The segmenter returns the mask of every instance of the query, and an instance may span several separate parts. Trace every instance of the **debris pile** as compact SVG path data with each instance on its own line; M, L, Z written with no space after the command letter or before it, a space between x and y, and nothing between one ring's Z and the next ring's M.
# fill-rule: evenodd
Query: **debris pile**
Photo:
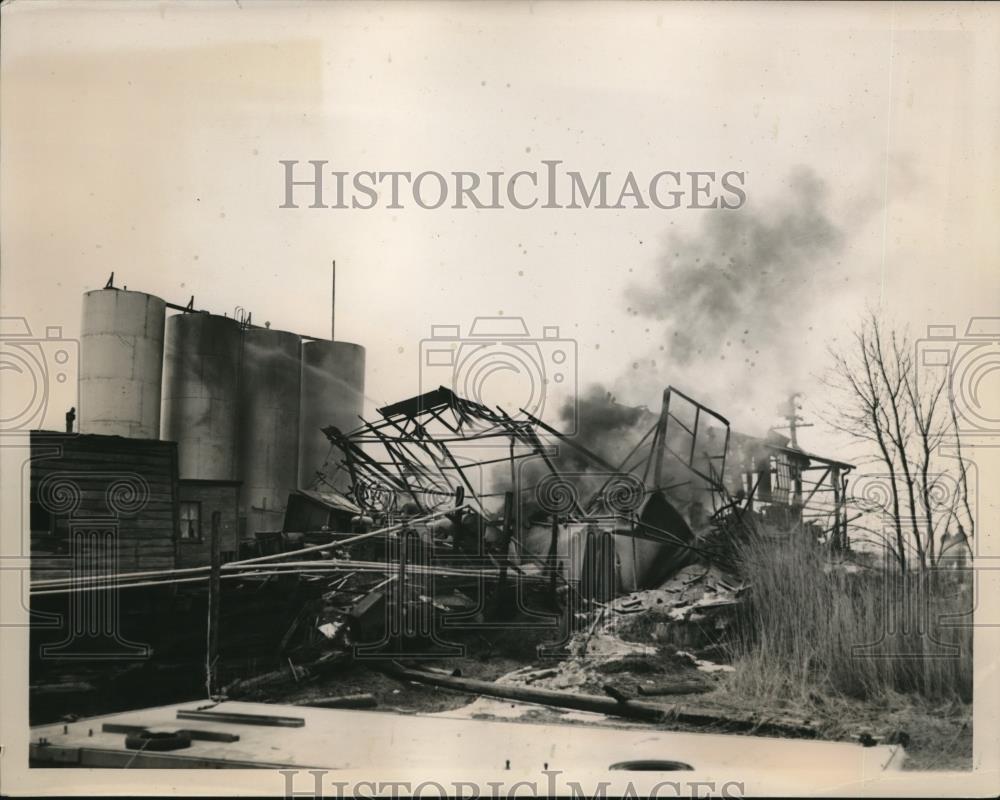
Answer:
M655 643L663 643L700 650L717 647L724 643L730 626L734 623L737 607L749 588L739 578L711 564L707 565L699 562L684 567L656 588L634 592L617 598L607 606L616 616L616 631L628 638L641 637Z

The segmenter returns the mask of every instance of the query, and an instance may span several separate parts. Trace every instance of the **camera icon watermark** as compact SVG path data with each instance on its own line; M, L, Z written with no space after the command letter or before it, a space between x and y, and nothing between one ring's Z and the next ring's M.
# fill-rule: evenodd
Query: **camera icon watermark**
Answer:
M501 404L512 417L521 417L520 409L542 419L557 395L561 400L559 426L564 433L571 434L576 431L577 344L574 340L561 337L559 326L543 326L541 337L533 337L522 317L479 316L475 319L467 335L463 336L459 325L433 325L430 337L420 342L420 392L428 392L443 386L461 397L491 408Z
M970 497L979 498L981 489L994 485L1000 468L1000 450L997 446L1000 429L1000 316L972 316L966 324L964 334L959 335L959 326L952 324L928 325L926 337L916 341L915 367L919 378L943 386L952 417L953 430L938 443L937 454L952 461ZM996 511L992 503L984 502L974 513L973 549L978 571L1000 557L996 541Z
M914 482L912 517L905 477L901 474L895 475L899 520L908 559L919 553L913 530L920 538L919 543L931 568L964 568L973 556L972 544L966 533L975 527L979 516L977 493L964 494L961 476L953 472L928 472L925 477L922 473ZM886 472L862 473L851 483L847 499L856 509L873 520L873 524L864 526L890 546L896 548L892 522L895 515L893 500L893 476ZM966 463L966 481L974 486L976 476L974 463Z
M1000 436L1000 317L980 316L970 318L963 336L959 336L957 326L952 324L928 325L926 338L916 341L916 368L922 374L948 381L949 393L954 402L958 436Z
M22 434L29 430L53 425L47 420L53 388L60 386L74 398L66 407L77 406L77 382L79 366L79 344L77 340L65 338L60 326L47 326L43 336L34 336L25 317L0 317L0 372L2 376L2 399L0 415L0 435Z
M613 633L616 623L615 616L601 614L595 622L592 612L625 591L638 586L647 569L655 543L634 539L632 522L637 518L645 500L646 490L643 481L633 474L601 470L552 472L531 461L522 461L518 477L518 511L523 547L549 580L552 593L559 598L564 620L559 641L547 643L538 656L559 656L575 635L597 624L602 633Z
M899 658L901 652L909 659L963 658L971 652L971 643L960 630L976 627L997 627L980 601L987 593L993 567L982 565L972 531L981 529L977 463L964 460L965 476L956 467L919 476L914 482L913 507L904 475L881 472L862 474L852 482L847 499L863 515L854 527L865 534L855 540L855 550L873 556L880 552L881 564L877 564L882 598L881 627L854 653L860 658ZM909 575L902 574L901 561L905 562ZM893 498L893 478L897 489Z
M128 471L59 470L32 475L32 537L38 539L38 547L33 549L31 561L44 574L46 565L52 566L61 577L31 579L32 610L51 620L53 610L61 620L45 626L63 637L57 641L46 635L37 645L40 661L98 661L148 658L151 651L149 644L128 640L122 630L122 611L128 600L121 595L125 585L119 578L119 555L123 548L122 527L148 507L152 496L149 482L140 474Z
M962 502L960 476L951 472L927 472L926 478L922 473L914 483L914 499L917 515L931 511L934 523L955 523L958 518L957 512ZM892 513L892 476L887 472L861 473L851 482L847 499L862 511L887 515ZM895 476L901 510L908 505L905 478L902 473ZM973 519L977 517L975 495L970 500ZM968 464L967 469L971 470L976 465ZM923 494L926 487L926 502Z
M645 485L639 477L631 473L623 473L595 470L587 471L548 473L536 482L525 499L527 503L533 504L535 512L542 512L549 515L560 515L574 513L604 517L629 517L638 513L645 499Z
M956 569L954 564L935 564L924 570L901 574L894 554L883 550L880 564L874 565L874 570L857 580L867 582L867 588L859 590L853 602L857 614L856 631L863 639L852 644L852 657L859 660L895 662L898 670L906 671L905 662L949 661L971 663L973 615L976 609L976 590L971 573L964 567ZM949 668L954 673L945 682L957 682L957 672L962 666ZM886 529L885 538L892 534Z

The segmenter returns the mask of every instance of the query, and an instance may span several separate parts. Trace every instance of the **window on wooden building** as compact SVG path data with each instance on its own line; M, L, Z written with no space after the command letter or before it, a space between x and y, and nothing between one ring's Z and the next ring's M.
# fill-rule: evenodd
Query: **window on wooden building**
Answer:
M202 539L201 523L201 503L196 501L182 501L179 508L180 516L180 538L183 540L193 540L197 541Z
M40 501L37 495L37 487L33 483L30 492L29 520L32 552L42 553L65 554L69 548L69 518L64 514L54 514Z

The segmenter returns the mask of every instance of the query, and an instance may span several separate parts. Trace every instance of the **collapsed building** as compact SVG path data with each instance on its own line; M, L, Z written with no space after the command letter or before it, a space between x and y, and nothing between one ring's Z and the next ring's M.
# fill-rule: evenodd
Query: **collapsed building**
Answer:
M587 446L587 419L582 420L581 435L569 436L524 410L512 414L461 398L445 387L378 409L379 418L345 433L335 425L324 428L332 446L331 473L317 481L348 486L344 496L362 510L366 525L385 525L455 507L447 516L426 527L426 543L445 542L455 550L514 564L523 571L540 568L580 588L584 597L605 600L620 593L654 587L695 558L727 562L726 537L755 534L811 536L835 549L848 547L844 498L849 464L807 453L773 432L764 440L732 432L725 417L671 386L665 390L660 414L609 404L630 415L629 436L618 436L617 446L629 445L625 457L614 463Z

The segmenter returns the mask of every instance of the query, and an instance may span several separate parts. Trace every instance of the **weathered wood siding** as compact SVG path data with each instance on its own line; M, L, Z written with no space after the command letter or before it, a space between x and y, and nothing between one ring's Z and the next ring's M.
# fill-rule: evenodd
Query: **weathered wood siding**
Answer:
M177 560L178 505L177 450L175 442L98 435L35 431L31 435L30 487L32 572L40 578L69 574L71 560L76 559L75 569L104 571L111 565L118 573L174 568Z
M232 481L180 480L179 500L197 502L201 507L201 537L194 539L178 538L178 567L204 566L211 563L211 522L213 511L220 514L220 550L223 562L234 560L239 550L238 533L238 499L240 483Z

